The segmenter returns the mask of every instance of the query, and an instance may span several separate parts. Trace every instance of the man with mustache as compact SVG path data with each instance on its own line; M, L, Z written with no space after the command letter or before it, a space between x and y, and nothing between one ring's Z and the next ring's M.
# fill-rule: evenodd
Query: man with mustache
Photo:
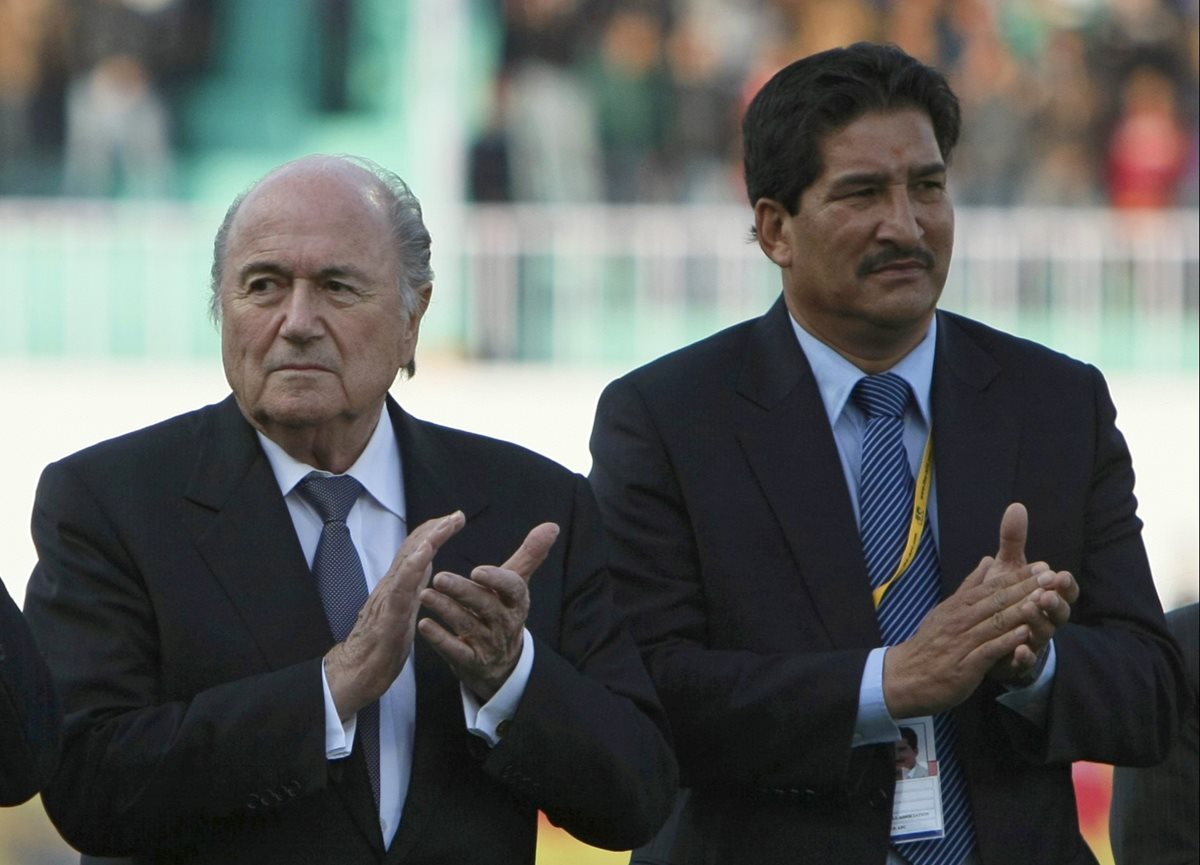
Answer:
M1145 765L1160 758L1175 732L1181 663L1167 633L1140 536L1129 456L1103 379L1096 369L937 308L951 259L954 217L947 168L959 131L959 105L943 76L892 46L858 44L804 58L779 71L752 100L743 124L745 175L757 243L782 274L782 298L767 312L613 381L600 398L592 438L592 483L613 542L615 584L670 721L684 789L665 831L634 862L683 864L952 865L1094 863L1077 825L1070 765L1076 759ZM896 788L894 746L906 719L921 719L930 732L923 754L939 771Z
M611 604L601 526L585 480L522 448L415 419L387 394L400 369L412 373L418 331L432 292L430 241L417 200L399 177L365 160L310 156L275 169L231 205L214 244L212 295L231 395L222 402L90 448L47 467L39 485L32 522L39 560L28 586L26 613L60 688L65 714L62 766L43 798L65 840L90 856L125 856L133 862L226 865L401 863L533 864L539 811L586 842L621 850L649 840L668 813L676 775L658 702L631 638Z

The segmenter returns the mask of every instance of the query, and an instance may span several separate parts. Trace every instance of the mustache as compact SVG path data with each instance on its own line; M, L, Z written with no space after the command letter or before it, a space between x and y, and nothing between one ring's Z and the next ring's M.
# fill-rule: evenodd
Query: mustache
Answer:
M875 254L869 255L862 260L857 269L857 276L864 277L877 270L895 262L907 260L916 261L928 269L932 268L934 263L933 255L923 247L902 248L898 247L888 247Z

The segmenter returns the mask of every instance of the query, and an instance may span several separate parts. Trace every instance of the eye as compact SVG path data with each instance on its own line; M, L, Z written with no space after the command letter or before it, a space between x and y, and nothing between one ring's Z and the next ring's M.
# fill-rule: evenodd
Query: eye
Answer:
M335 293L349 292L352 291L351 287L337 280L331 280L326 284L327 290Z
M266 276L253 278L246 286L246 292L249 294L265 294L277 289L279 284L277 278Z

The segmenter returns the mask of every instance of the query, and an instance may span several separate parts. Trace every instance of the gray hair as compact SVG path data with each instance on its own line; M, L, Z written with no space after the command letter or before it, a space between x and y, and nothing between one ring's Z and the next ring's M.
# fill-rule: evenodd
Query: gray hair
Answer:
M430 262L431 236L423 221L421 205L405 181L395 173L368 159L352 155L340 154L322 158L346 162L360 167L375 177L386 194L393 241L399 264L399 288L406 313L411 317L419 308L421 289L432 282L434 277ZM231 203L214 238L209 311L214 322L219 322L221 317L219 296L229 232L241 205L247 196L260 183L286 166L274 170L242 192Z

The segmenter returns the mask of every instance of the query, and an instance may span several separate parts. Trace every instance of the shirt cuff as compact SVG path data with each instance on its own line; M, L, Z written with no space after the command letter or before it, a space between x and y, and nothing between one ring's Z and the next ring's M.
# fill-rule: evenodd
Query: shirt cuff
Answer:
M487 703L481 705L477 697L464 686L460 686L467 730L472 734L481 737L493 747L499 743L503 732L500 728L514 715L522 697L532 669L534 654L534 644L531 634L524 628L522 650L516 666L506 681Z
M1056 653L1054 641L1048 642L1041 668L1033 682L1025 686L1008 688L1007 692L997 697L998 702L1018 713L1039 727L1044 727L1048 713L1050 695L1056 670Z
M860 686L858 712L850 746L855 747L885 743L894 743L899 737L899 730L886 705L883 689L883 678L884 660L888 647L879 647L871 650L866 661Z
M323 661L321 671L325 711L325 746L327 759L342 759L350 756L353 747L357 716L353 716L344 724L342 723L328 683Z

